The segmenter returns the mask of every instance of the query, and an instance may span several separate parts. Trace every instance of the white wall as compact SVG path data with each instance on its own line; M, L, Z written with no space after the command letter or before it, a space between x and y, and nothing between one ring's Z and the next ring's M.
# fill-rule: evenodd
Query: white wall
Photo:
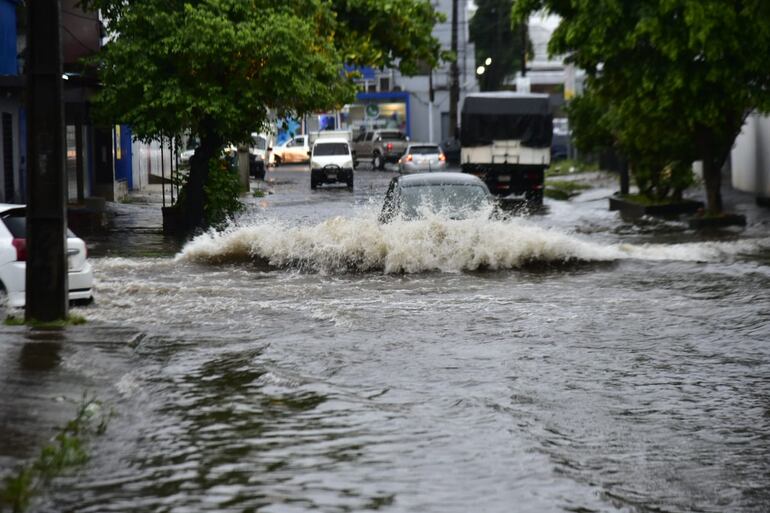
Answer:
M395 71L394 83L404 91L410 93L410 127L413 141L429 141L428 107L429 99L429 75L422 75L410 77L402 75ZM470 3L460 0L458 8L458 55L460 94L460 101L458 107L458 118L465 95L479 90L475 75L475 45L469 41L469 27L470 13L468 9ZM439 63L439 67L433 71L433 86L435 93L433 113L433 142L441 142L441 112L449 112L450 63ZM450 51L451 47L451 20L452 0L439 0L434 2L435 9L446 16L446 21L435 25L432 34L439 40L442 50Z
M150 143L145 143L138 141L133 141L132 146L132 171L133 189L140 190L149 183L151 174L160 177L162 173L161 162L161 150L159 141L153 141ZM169 179L172 160L172 156L169 147L168 139L164 139L163 158L163 166L165 177Z
M770 117L764 116L754 113L748 117L741 133L736 140L731 154L732 184L736 189L755 194L759 197L770 198Z

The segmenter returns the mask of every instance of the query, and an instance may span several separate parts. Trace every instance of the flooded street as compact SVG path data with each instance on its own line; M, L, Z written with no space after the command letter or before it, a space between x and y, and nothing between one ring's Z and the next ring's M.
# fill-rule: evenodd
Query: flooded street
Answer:
M45 334L0 326L0 391L0 478L34 455L87 392L115 411L105 434L91 441L89 463L54 480L30 510L41 512L418 512L425 513L584 512L767 512L770 505L770 213L752 210L747 229L706 235L690 231L684 223L647 220L632 224L606 208L614 183L587 192L570 202L547 201L543 211L505 221L431 219L382 225L376 220L391 172L359 171L354 192L331 187L310 191L308 171L296 166L269 171L273 194L251 198L240 222L223 233L202 235L185 246L158 233L159 213L134 204L121 205L112 234L86 239L96 279L96 304L72 309L89 323Z

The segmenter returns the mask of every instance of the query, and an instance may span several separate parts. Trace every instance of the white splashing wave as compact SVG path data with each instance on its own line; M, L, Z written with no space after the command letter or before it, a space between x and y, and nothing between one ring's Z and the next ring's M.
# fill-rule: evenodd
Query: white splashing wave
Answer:
M455 272L482 269L513 269L536 263L595 262L625 259L705 261L716 261L732 255L770 247L770 238L733 242L697 243L665 245L600 244L538 226L521 219L494 221L485 219L448 220L436 216L414 221L399 220L381 225L372 216L347 218L335 217L310 226L293 226L277 221L264 221L250 226L234 226L223 232L210 232L199 236L186 245L177 256L177 260L212 264L242 261L260 261L277 268L292 267L327 273L354 271L383 271L387 273L412 273L430 271Z

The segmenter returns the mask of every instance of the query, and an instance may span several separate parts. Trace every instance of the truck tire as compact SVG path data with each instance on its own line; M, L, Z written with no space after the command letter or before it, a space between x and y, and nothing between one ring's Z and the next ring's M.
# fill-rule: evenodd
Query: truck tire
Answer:
M352 190L354 187L354 181L353 176L351 176L346 180L347 186L348 188Z
M530 205L535 207L539 207L543 205L543 190L538 190L536 191L530 191L525 194L525 198Z
M316 179L311 173L310 186L311 184L311 189L314 190L316 189L318 184Z

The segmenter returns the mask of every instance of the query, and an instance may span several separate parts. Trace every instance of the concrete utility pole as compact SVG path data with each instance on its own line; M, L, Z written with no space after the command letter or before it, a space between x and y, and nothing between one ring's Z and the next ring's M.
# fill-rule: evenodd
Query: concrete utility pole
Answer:
M449 131L450 139L454 137L459 138L458 121L458 107L460 91L459 84L458 47L458 0L452 0L451 40L451 49L456 59L450 64L450 94Z
M27 2L28 29L27 36L27 107L28 115L27 140L28 162L27 225L26 300L25 319L45 322L65 319L68 314L68 274L66 250L66 210L64 162L64 122L62 98L62 56L60 30L60 0L35 0Z

